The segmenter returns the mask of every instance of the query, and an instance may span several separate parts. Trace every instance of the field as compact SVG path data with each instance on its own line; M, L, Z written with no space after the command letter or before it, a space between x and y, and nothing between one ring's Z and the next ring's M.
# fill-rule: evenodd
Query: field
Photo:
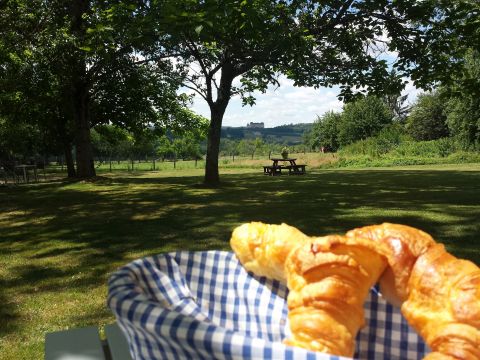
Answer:
M45 332L75 327L107 324L114 320L105 303L107 278L118 267L140 257L173 250L229 249L229 237L233 228L241 223L256 220L272 223L286 222L311 235L343 232L354 227L387 221L407 224L418 227L430 233L456 255L480 263L480 164L442 165L364 169L317 169L311 162L304 177L264 177L260 166L266 160L221 159L223 185L215 189L202 187L203 164L199 162L196 169L192 162L165 163L160 171L118 171L110 173L106 164L98 169L100 177L90 182L70 182L54 176L51 181L27 185L0 187L0 343L0 359L42 359Z

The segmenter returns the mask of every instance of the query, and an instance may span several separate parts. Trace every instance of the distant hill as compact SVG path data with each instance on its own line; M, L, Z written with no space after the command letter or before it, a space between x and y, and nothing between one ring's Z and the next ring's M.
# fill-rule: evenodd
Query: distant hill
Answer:
M236 127L222 127L222 138L226 138L234 140L249 139L262 138L265 142L274 143L284 143L291 145L302 143L302 139L304 132L310 130L313 124L303 123L305 124L296 124L284 125L271 128L258 128Z

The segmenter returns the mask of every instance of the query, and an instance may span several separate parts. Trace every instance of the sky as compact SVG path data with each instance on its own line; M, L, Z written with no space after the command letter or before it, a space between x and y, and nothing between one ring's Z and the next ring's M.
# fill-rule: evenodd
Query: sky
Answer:
M249 106L242 107L240 98L237 96L231 99L224 116L223 126L229 126L236 127L245 126L251 122L263 122L267 128L288 124L307 123L313 123L318 117L331 110L339 112L342 108L343 104L337 97L340 91L338 87L316 89L308 87L294 87L292 81L284 77L279 77L280 87L276 88L270 87L265 94L259 93L255 93L256 103L253 107ZM209 108L204 99L197 95L191 108L195 112L209 118L210 116ZM410 81L402 94L409 94L408 102L413 103L418 95L421 91L415 88Z

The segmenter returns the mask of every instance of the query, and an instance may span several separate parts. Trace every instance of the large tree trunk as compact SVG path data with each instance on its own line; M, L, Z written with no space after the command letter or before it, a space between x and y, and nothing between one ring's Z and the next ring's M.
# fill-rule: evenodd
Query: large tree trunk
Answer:
M66 130L69 125L67 119L58 115L56 126L59 141L62 145L65 161L67 166L67 170L68 178L76 178L76 173L75 166L72 154L72 150L73 140L70 131ZM60 115L60 108L59 113Z
M77 164L77 177L82 178L90 178L96 175L94 166L93 153L90 136L89 111L89 104L88 89L82 81L79 81L74 84L73 95L73 106L75 125L76 162Z
M222 68L222 73L220 81L220 85L217 92L217 101L209 103L211 114L207 143L207 150L204 183L209 186L216 186L220 183L218 163L221 133L221 128L224 114L231 97L231 92L232 82L235 76L233 66L229 63L225 63Z
M68 178L75 178L76 176L75 165L73 160L71 143L67 142L66 141L63 145L64 149L65 163L66 161Z
M219 175L218 162L220 143L222 122L226 107L226 104L223 108L221 107L219 108L215 106L211 107L211 116L208 134L207 149L206 157L205 176L204 180L205 184L210 186L214 186L218 185L220 180Z
M89 178L96 176L94 166L93 153L90 136L89 101L89 88L87 78L87 68L84 50L75 49L72 53L72 75L71 82L72 90L73 114L75 125L76 160L77 164L77 177L82 178ZM76 0L71 3L72 20L71 29L78 44L82 44L85 37L87 26L84 20L84 16L90 9L90 0Z

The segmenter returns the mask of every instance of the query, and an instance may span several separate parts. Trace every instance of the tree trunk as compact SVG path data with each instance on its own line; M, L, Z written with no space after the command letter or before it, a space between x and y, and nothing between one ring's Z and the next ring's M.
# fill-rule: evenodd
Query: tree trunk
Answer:
M75 129L76 156L77 170L77 178L90 178L96 176L94 165L93 153L90 136L89 117L89 109L88 90L83 81L79 81L74 84L73 94Z
M82 178L90 178L96 176L94 166L93 153L90 136L89 89L88 82L86 78L87 70L85 55L84 51L76 48L72 51L71 64L71 78L73 113L75 128L76 159L77 165L77 177ZM90 0L78 0L71 2L70 7L72 19L71 30L75 37L76 43L81 45L84 41L86 33L87 27L85 23L84 16L90 8Z
M75 178L76 176L75 166L74 163L72 153L71 143L67 142L64 142L63 146L64 150L65 161L67 166L67 170L68 178Z
M207 149L206 158L205 173L204 184L211 186L216 186L220 183L218 164L219 153L221 133L221 128L223 117L226 108L226 104L223 108L218 109L214 106L211 110L211 118L208 133Z
M220 181L218 165L221 133L221 128L224 114L229 102L231 95L232 82L235 77L234 68L230 63L225 63L222 68L222 72L220 81L220 85L217 91L217 98L215 102L209 102L211 116L208 133L205 173L204 181L205 185L212 186L218 186Z
M76 178L76 173L75 166L72 154L72 140L71 136L67 131L67 122L65 118L60 118L57 124L57 129L59 137L59 141L61 142L63 149L64 156L67 167L67 173L68 178ZM63 162L62 167L63 169Z

